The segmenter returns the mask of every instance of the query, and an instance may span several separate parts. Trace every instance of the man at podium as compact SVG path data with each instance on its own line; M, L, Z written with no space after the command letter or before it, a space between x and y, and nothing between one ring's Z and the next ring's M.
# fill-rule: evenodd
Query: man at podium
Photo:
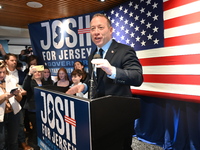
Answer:
M90 23L90 30L92 41L96 44L96 49L89 57L89 73L92 79L90 85L90 95L89 93L91 99L100 97L110 95L116 96L131 97L132 95L130 88L130 86L139 86L143 83L142 67L139 61L133 48L127 45L122 44L115 41L112 37L113 28L112 28L110 20L106 16L99 13L94 15ZM130 134L123 140L123 145L121 149L124 150L132 150L131 146L132 140L132 133L130 130Z

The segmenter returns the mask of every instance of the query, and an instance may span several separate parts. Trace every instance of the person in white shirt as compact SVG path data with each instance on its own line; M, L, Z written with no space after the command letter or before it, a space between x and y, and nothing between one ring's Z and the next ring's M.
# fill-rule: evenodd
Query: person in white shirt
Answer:
M19 103L20 102L22 98L21 91L17 88L17 84L15 79L10 77L11 76L7 76L7 72L6 67L4 62L0 62L0 149L18 150L18 135L20 123L20 117L19 113L21 109L21 107ZM14 88L13 92L10 91ZM7 132L7 137L6 135Z

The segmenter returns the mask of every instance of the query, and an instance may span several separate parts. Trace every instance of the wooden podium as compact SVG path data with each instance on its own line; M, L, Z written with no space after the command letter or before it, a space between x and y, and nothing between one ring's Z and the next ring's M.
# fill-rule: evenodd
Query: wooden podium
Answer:
M36 107L38 139L38 144L40 148L45 150L64 149L89 150L104 150L112 148L113 145L120 145L123 138L132 131L134 124L135 119L139 118L140 114L140 100L137 98L132 98L111 96L107 96L91 100L74 96L70 96L58 91L52 89L52 87L36 87L35 90Z

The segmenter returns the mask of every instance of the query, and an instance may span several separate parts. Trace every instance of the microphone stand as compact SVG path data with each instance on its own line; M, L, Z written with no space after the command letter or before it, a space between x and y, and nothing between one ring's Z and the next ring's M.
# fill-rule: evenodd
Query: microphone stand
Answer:
M89 99L92 99L93 97L94 81L94 65L92 65L92 70L90 82L90 90Z
M90 82L90 90L89 99L92 99L94 95L93 96L94 92L93 94L94 86L94 72L95 66L96 65L92 64L92 72ZM96 59L101 58L100 54L95 54L93 57L93 59Z

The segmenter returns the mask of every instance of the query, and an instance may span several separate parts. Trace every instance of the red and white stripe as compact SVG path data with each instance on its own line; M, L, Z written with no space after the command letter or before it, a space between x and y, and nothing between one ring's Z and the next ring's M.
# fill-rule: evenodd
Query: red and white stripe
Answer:
M157 97L174 99L195 102L200 102L200 16L200 0L169 0L163 2L164 14L164 48L151 49L142 51L137 51L137 55L143 67L144 83L139 87L131 87L133 93L136 94Z
M83 28L85 29L80 29L78 30L78 34L81 34L90 33L90 28Z
M65 121L66 122L75 127L76 127L76 120L65 115L64 117Z

